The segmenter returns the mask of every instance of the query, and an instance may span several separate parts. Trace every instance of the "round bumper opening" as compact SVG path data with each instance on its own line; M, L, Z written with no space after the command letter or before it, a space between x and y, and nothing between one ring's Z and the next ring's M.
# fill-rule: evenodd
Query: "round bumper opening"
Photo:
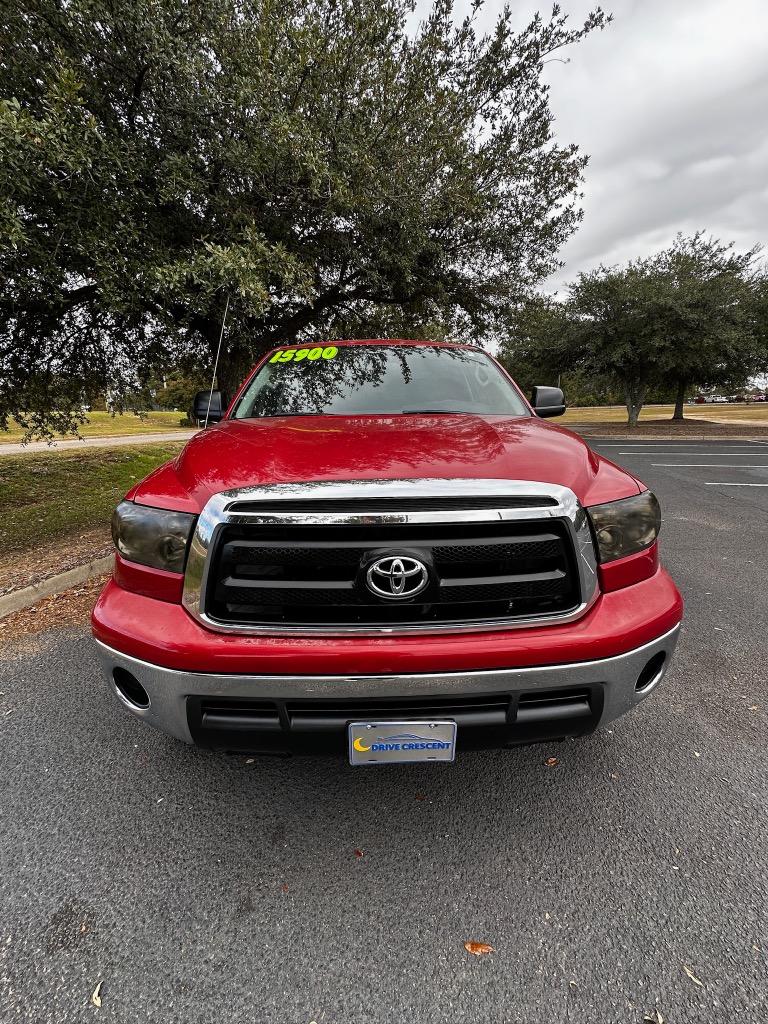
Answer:
M114 684L122 698L132 707L143 710L149 707L150 701L148 693L134 675L122 667L115 667L112 672L112 677Z
M643 668L638 677L635 686L635 691L639 694L645 694L655 687L662 677L666 660L666 651L660 651L653 656L646 664Z

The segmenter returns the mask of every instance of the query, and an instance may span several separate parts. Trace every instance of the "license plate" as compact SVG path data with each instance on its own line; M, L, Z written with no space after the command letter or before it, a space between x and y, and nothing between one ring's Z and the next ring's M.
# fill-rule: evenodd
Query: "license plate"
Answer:
M441 761L450 763L455 759L456 723L448 720L430 721L351 722L348 727L350 763L354 765L377 765L397 763Z

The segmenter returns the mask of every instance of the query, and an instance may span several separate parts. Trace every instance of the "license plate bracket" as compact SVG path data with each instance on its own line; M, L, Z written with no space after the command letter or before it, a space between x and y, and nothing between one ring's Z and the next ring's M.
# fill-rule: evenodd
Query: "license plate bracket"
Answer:
M453 762L455 758L456 738L456 722L451 720L422 720L395 721L357 721L348 723L349 758L351 765L378 765L423 762Z

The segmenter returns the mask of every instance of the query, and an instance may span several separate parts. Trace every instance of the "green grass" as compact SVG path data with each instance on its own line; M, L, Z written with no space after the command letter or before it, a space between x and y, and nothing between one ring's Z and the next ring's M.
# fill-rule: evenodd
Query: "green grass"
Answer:
M684 406L684 418L694 420L707 420L713 422L727 422L737 420L744 420L758 424L764 423L768 424L768 403L716 405L709 404ZM605 406L603 407L570 407L559 422L564 423L625 423L627 418L626 406ZM652 420L671 419L674 409L672 404L664 405L645 405L640 413L640 422Z
M181 435L184 429L180 422L184 415L180 412L157 411L145 413L141 417L134 413L114 415L107 412L92 412L87 414L87 422L79 427L79 435L85 437L105 437L163 432L178 429ZM0 431L0 444L23 441L24 432L18 424L12 422L9 431ZM78 436L70 434L56 437L71 438Z
M100 525L108 526L113 509L128 489L155 468L178 453L180 443L160 445L140 445L115 449L105 448L81 452L63 451L53 454L47 452L0 456L0 554L31 549L42 543Z

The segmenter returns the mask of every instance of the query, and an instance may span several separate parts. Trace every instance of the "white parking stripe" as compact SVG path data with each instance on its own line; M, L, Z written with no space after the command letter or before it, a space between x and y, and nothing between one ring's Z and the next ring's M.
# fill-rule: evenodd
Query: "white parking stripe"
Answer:
M673 464L664 463L660 464L650 464L655 467L699 468L733 468L742 469L747 468L751 469L756 468L768 469L768 464L746 465L730 464Z
M705 482L705 485L712 486L744 487L768 487L768 483L751 483L729 482Z
M696 450L688 451L680 451L679 454L684 455L711 456L736 457L755 457L755 449L748 452L700 452ZM621 451L618 455L651 455L658 454L658 451L653 452ZM673 450L667 454L678 453L677 450Z
M620 444L596 442L602 447L614 448L631 447L673 447L676 445L692 445L694 442L682 442L684 441L670 443L668 442L640 442L634 443L626 441Z
M700 444L710 445L719 443L716 437L708 440L696 441L658 441L640 442L606 443L594 441L599 447L612 448L653 448L657 449L694 447ZM725 446L738 447L745 447L750 444L768 445L768 440L746 439L742 442L732 440L720 442Z
M626 442L622 445L600 445L600 447L605 447L620 448L624 450L641 451L679 450L681 451L689 448L694 449L699 448L703 446L716 444L716 440L713 439L699 444L691 442L675 444L634 444ZM731 442L720 446L720 450L729 449L748 451L754 452L755 448L748 448L746 442L742 443Z

